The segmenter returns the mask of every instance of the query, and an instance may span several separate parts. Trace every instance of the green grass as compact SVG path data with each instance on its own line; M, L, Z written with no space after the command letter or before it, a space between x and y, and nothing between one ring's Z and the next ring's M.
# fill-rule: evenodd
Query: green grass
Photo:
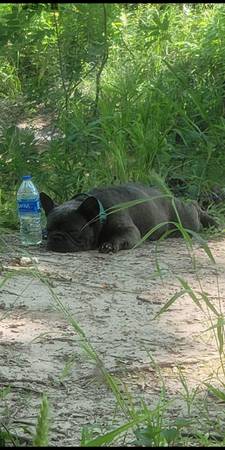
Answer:
M56 196L56 200L62 201L79 191L85 190L96 185L135 180L150 183L154 172L165 182L175 177L184 181L183 196L199 199L215 185L224 186L224 154L223 149L225 137L224 104L224 54L225 50L224 27L225 8L223 4L191 6L185 12L180 5L140 5L136 8L119 5L107 5L107 34L108 58L100 79L100 94L97 115L93 113L95 93L95 82L105 42L101 31L103 26L102 5L71 5L59 6L59 14L55 20L51 11L42 4L38 12L34 9L12 8L12 15L9 7L0 10L0 20L4 30L0 55L4 64L0 71L0 101L2 105L2 121L0 125L0 167L3 220L6 225L14 227L15 223L8 211L13 212L16 192L22 175L27 172L31 173L39 189ZM17 129L18 112L25 118L37 114L40 102L44 108L55 113L55 126L61 133L46 145L46 150L40 153L34 141L34 132ZM73 38L75 31L80 38L80 46L74 46ZM8 38L12 45L5 45ZM92 35L88 33L87 23Z

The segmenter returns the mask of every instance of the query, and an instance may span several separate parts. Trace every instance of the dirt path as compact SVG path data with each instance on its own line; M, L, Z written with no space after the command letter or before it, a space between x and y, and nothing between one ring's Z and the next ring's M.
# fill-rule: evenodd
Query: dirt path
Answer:
M200 291L199 279L203 289L218 308L218 285L222 304L225 297L225 240L211 241L209 245L217 263L216 269L198 243L194 244L197 266L195 272L184 241L180 239L168 239L161 244L156 253L161 270L161 278L157 269L155 243L148 243L135 250L123 251L115 255L101 254L96 251L73 254L59 254L47 252L44 248L32 249L29 255L36 256L38 272L50 280L50 288L38 278L28 273L30 266L20 267L18 258L23 254L16 236L4 236L4 244L1 258L2 270L1 279L17 270L2 287L0 293L1 340L0 355L0 386L11 385L11 392L7 399L15 417L31 424L35 424L42 393L47 393L51 411L50 445L79 445L82 427L88 424L112 426L112 419L116 403L113 395L103 382L96 367L90 362L80 346L79 337L57 307L54 295L65 304L84 331L110 373L118 376L137 399L144 398L150 409L156 404L160 390L160 382L148 352L159 365L166 384L168 398L174 398L170 413L175 418L187 408L179 393L182 389L178 376L177 366L182 367L190 388L194 388L218 368L218 352L212 335L203 331L209 326L204 315L187 294L178 299L163 315L152 322L153 317L171 296L182 289L178 277L185 279L194 290ZM215 404L210 414L215 414Z

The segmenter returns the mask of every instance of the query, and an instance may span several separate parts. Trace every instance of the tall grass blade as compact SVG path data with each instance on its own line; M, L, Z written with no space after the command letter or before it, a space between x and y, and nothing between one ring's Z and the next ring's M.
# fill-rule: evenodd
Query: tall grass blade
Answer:
M186 292L186 290L182 290L180 291L175 293L166 303L154 317L152 320L154 320L166 311L167 311L172 304L179 298L183 296Z
M48 432L49 430L49 407L47 397L44 395L41 403L39 415L37 421L36 430L35 435L33 439L33 445L36 447L47 447L49 442Z
M104 446L111 443L113 441L121 436L121 434L136 426L136 425L141 422L146 418L143 416L138 416L133 420L132 420L112 431L96 438L90 440L83 444L83 447L99 447Z
M192 299L195 304L202 310L202 307L196 295L193 290L188 283L183 278L179 277L177 277L181 284L185 290L189 295Z

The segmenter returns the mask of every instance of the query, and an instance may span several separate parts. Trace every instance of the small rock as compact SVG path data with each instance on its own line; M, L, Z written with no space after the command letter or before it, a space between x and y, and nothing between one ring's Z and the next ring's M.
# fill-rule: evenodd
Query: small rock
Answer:
M34 263L38 263L38 258L34 257L30 258L32 257L21 257L20 260L20 265L22 266L26 266L30 265Z

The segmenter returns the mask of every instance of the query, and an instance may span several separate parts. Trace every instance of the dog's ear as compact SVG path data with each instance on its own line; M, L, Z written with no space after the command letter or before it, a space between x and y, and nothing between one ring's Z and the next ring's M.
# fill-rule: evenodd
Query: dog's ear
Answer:
M43 192L41 192L40 195L40 201L43 209L44 209L46 216L48 216L48 215L52 209L56 206L57 206L54 202L48 195Z
M82 202L78 209L78 211L88 222L90 221L94 221L95 223L98 219L100 209L98 201L95 197L92 197L90 196Z

